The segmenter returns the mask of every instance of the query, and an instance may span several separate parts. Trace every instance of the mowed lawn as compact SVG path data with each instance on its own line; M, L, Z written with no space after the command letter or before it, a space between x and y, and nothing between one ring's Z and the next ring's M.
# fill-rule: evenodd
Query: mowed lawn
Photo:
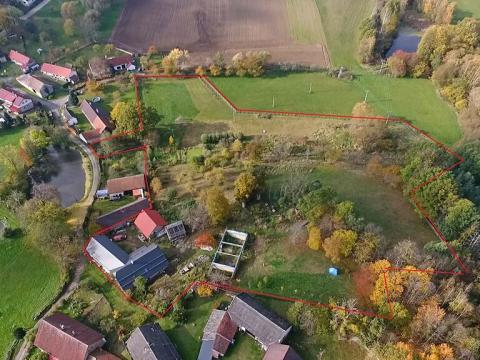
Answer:
M18 127L6 130L1 130L0 133L0 152L2 148L3 147L9 145L19 146L19 143L25 129L24 127ZM5 176L3 167L4 166L0 165L0 181Z
M456 10L454 16L454 20L458 21L466 17L471 17L480 18L480 1L478 0L456 0L457 5Z
M62 278L60 269L56 264L33 249L27 248L24 237L18 237L11 239L0 239L0 283L2 283L0 301L0 356L4 355L14 339L13 330L17 327L31 328L34 324L33 317L39 312L51 301L62 285ZM0 207L0 218L7 218L10 224L16 227L18 224L14 216L5 209Z
M361 73L353 81L339 80L330 77L324 73L299 73L286 75L273 75L260 78L216 78L212 79L227 96L238 106L243 108L349 115L357 102L363 101L368 91L368 101L375 109L379 115L405 118L440 140L450 145L459 140L462 135L455 113L436 93L434 86L430 80L416 79L397 79ZM312 90L310 94L310 85Z

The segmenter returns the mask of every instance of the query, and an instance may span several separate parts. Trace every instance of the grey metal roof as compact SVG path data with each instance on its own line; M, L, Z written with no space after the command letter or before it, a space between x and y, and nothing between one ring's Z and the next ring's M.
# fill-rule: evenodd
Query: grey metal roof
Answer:
M104 227L108 227L118 223L122 221L126 222L128 218L130 218L139 213L141 210L149 208L149 204L148 199L144 198L134 201L109 213L105 214L101 216L96 219L96 223Z
M133 360L181 360L181 358L172 342L158 324L146 324L136 328L126 342L127 348Z
M275 343L281 343L291 330L291 326L286 320L267 308L257 300L247 294L243 293L235 297L231 303L227 311L234 322L241 328L243 328L251 334L264 346L268 346Z
M146 278L149 281L155 278L164 272L168 267L168 261L165 255L157 245L153 244L147 247L143 247L136 250L130 256L129 263L114 273L114 276L121 287L125 290L129 289L133 284L135 278L142 276Z
M213 348L214 344L214 340L203 340L201 344L201 346L200 351L198 355L197 360L212 360Z
M125 264L127 263L129 259L129 255L115 243L108 238L107 236L103 235L96 235L91 237L93 239L114 256L123 263Z

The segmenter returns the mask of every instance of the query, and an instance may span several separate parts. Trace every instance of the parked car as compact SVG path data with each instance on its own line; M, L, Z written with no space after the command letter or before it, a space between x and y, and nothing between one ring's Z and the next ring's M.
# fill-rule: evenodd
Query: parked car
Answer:
M112 237L112 240L115 241L121 241L126 239L127 237L128 236L124 233L119 233L121 234L117 234Z

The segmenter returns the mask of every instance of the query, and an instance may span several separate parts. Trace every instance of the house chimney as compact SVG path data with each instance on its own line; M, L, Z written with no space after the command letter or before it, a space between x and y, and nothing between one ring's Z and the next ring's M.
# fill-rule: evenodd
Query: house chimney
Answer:
M65 328L64 324L61 324L60 327L62 330Z

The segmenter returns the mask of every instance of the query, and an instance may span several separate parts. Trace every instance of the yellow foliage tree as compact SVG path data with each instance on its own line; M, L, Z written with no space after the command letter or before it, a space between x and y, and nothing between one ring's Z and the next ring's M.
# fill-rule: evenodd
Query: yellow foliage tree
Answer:
M310 249L315 250L320 250L321 246L322 246L321 231L318 226L311 224L308 229L309 235L307 241L307 245Z
M224 194L219 187L213 187L208 189L205 195L205 205L209 216L214 226L221 224L229 217L230 213L230 205Z
M257 180L255 176L250 172L242 172L237 178L234 185L235 198L239 201L246 202L244 201L248 200L257 187Z
M453 360L454 358L454 352L452 348L447 344L445 343L441 343L443 344L436 345L434 344L430 345L430 349L426 352L420 354L420 359L423 360Z
M196 288L196 292L198 296L203 297L210 297L213 295L213 291L212 288L206 285L201 285Z

